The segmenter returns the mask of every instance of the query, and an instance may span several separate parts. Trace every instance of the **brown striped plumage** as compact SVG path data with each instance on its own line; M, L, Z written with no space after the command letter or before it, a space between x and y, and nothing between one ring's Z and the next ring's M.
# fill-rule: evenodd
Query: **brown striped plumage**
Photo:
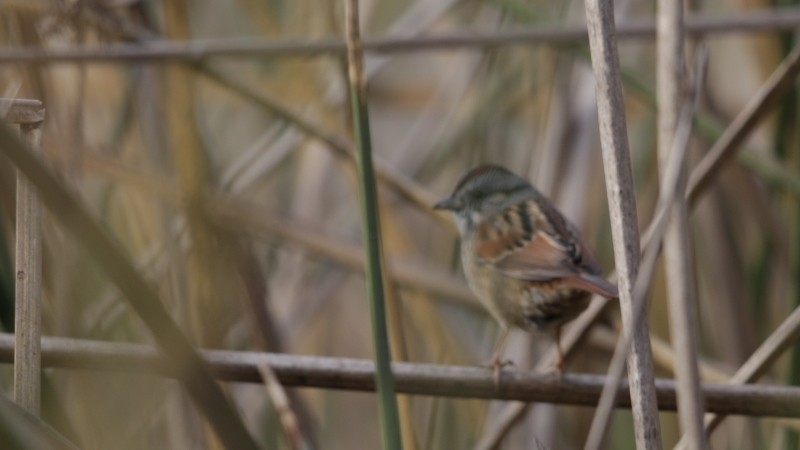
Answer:
M499 355L508 327L516 327L531 331L555 330L557 339L561 325L579 315L586 308L591 292L611 298L617 296L617 288L601 277L599 267L589 247L584 244L577 230L550 202L525 180L502 168L495 166L480 166L463 176L452 195L434 206L438 209L447 209L453 212L460 230L462 263L469 285L490 313L501 325L503 332L492 360L498 376L500 364Z

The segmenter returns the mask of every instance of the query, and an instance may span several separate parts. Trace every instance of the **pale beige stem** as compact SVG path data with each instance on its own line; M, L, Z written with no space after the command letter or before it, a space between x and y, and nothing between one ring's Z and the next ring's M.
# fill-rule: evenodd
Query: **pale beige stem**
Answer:
M15 282L15 332L14 399L24 409L37 417L40 411L41 331L41 264L42 260L41 247L41 205L34 187L23 175L19 174L17 180ZM39 101L17 101L12 104L6 117L20 125L21 137L30 151L41 154L41 135L44 116L44 109Z

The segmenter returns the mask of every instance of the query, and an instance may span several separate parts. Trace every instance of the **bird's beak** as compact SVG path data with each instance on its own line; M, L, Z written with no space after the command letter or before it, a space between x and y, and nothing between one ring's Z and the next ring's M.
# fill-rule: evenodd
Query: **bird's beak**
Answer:
M437 202L434 206L433 204L433 209L440 210L456 210L455 199L452 197L447 197Z

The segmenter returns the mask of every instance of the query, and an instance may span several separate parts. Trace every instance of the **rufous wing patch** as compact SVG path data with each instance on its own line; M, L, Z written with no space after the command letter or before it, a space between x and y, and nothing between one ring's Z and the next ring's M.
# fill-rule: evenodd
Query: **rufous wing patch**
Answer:
M480 224L476 230L478 242L476 248L478 257L481 262L492 265L495 269L512 278L541 282L553 280L568 286L587 291L610 298L618 297L617 287L594 273L599 271L592 252L580 239L577 232L568 225L554 228L534 202L528 200L511 206Z
M536 233L526 245L498 260L493 264L496 268L509 276L516 278L534 280L542 280L561 277L574 273L565 257L564 249L555 241L543 233Z
M482 262L490 264L508 276L516 278L539 281L562 277L574 273L574 270L570 269L565 247L547 231L550 227L542 220L543 216L532 202L526 201L512 206L481 224L476 231L478 240L477 255Z

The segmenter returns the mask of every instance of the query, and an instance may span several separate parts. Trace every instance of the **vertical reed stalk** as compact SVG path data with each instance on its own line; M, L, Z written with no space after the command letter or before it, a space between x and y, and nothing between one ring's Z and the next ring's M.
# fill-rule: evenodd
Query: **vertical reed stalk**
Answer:
M703 429L703 397L700 384L696 350L696 288L689 236L687 203L683 195L678 195L671 206L670 216L664 238L664 256L667 286L670 333L676 356L675 374L677 384L678 408L681 430L687 435L690 450L699 450L705 448L705 439ZM683 0L659 0L658 5L657 32L657 89L659 173L663 182L679 119L680 111L684 100L684 65ZM687 170L684 160L679 167L677 190L685 192Z
M381 245L375 176L373 169L371 143L365 82L363 76L363 54L359 27L358 0L345 0L345 11L348 73L352 113L357 150L357 160L360 194L361 225L365 255L365 273L370 306L372 329L376 362L376 386L379 398L379 408L384 449L400 450L402 445L394 381L391 369L391 354L388 340L384 296L383 258Z
M628 373L637 449L661 449L660 430L655 389L652 357L649 342L649 328L646 320L635 321L632 291L637 272L640 253L636 206L620 76L613 8L613 3L608 0L585 0L592 63L597 85L597 97L600 134L612 230L612 235L618 278L623 324L627 333L633 337L631 350L628 356Z
M17 174L16 237L15 272L16 276L15 291L15 335L14 398L18 405L37 417L40 411L41 335L41 264L42 260L41 233L41 205L34 187L21 173ZM34 115L26 120L16 120L20 127L22 141L26 144L28 150L41 155L41 136L44 117L44 109L39 101L33 107ZM16 104L11 108L20 109ZM12 114L12 119L20 114Z
M29 154L27 150L6 126L0 124L0 150L36 188L42 201L70 234L125 296L132 308L136 311L153 334L155 340L163 350L181 382L197 405L204 413L226 447L238 449L259 449L233 406L213 379L208 369L171 317L164 309L156 290L145 281L125 256L122 249L99 223L94 220L81 203L64 188L52 173L36 158Z

